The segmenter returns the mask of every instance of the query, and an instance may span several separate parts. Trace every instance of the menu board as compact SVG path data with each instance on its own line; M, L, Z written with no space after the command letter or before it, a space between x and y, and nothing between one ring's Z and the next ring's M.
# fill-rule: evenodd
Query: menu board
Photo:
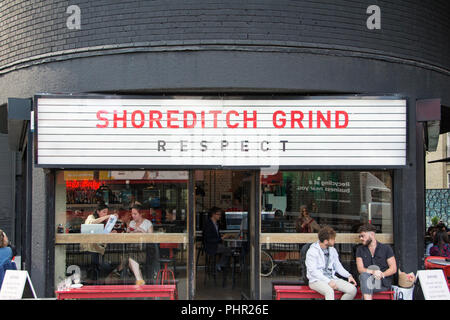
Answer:
M31 290L32 297L37 298L31 280L27 271L15 270L7 270L6 272L0 292L0 300L15 300L22 299L24 294L24 290L28 283L28 290Z
M425 300L450 300L450 295L448 286L444 276L443 270L439 269L433 270L422 270L418 271L417 276L419 278L421 287L424 295Z

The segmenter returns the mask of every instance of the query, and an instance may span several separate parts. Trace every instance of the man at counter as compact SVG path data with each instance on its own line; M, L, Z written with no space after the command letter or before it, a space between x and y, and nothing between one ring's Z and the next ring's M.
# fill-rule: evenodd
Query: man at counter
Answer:
M205 247L206 254L213 256L220 253L220 259L216 266L217 271L222 271L223 268L229 265L229 261L232 253L230 248L224 246L222 239L227 236L221 236L219 230L219 221L222 215L222 210L217 207L213 207L210 211L204 225L203 231L203 235Z

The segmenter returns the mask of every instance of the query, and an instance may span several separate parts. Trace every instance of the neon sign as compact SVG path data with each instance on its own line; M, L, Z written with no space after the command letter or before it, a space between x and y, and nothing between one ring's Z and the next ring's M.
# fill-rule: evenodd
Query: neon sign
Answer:
M67 180L66 183L66 188L69 189L86 189L97 190L101 185L102 184L98 181L90 180Z

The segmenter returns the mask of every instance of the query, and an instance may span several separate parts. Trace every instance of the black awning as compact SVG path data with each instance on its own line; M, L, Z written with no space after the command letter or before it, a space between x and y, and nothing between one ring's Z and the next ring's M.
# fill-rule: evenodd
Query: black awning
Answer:
M446 157L448 158L445 158L437 160L428 161L428 163L444 162L450 162L450 157Z
M26 121L30 121L31 116L32 104L32 99L20 98L8 98L7 111L7 131L8 135L9 147L11 151L20 151L22 147L23 140L26 123Z

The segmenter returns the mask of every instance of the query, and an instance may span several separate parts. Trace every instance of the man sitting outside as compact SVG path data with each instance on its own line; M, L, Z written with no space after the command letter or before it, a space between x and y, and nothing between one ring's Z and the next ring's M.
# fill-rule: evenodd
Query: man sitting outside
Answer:
M389 245L378 242L375 238L375 234L376 228L370 224L363 224L358 231L360 233L359 237L363 245L357 248L356 255L356 263L358 271L360 274L360 280L361 290L364 300L372 300L373 293L390 290L391 288L393 275L397 272L396 260L392 249Z
M334 248L336 233L331 227L325 226L319 230L318 234L319 240L311 245L306 255L306 259L307 277L309 281L309 287L313 290L325 296L325 300L334 300L334 289L343 292L341 300L352 300L355 296L357 292L356 286L356 282L350 273L344 268L339 260L338 251ZM335 276L336 271L340 275L348 280L348 282Z

